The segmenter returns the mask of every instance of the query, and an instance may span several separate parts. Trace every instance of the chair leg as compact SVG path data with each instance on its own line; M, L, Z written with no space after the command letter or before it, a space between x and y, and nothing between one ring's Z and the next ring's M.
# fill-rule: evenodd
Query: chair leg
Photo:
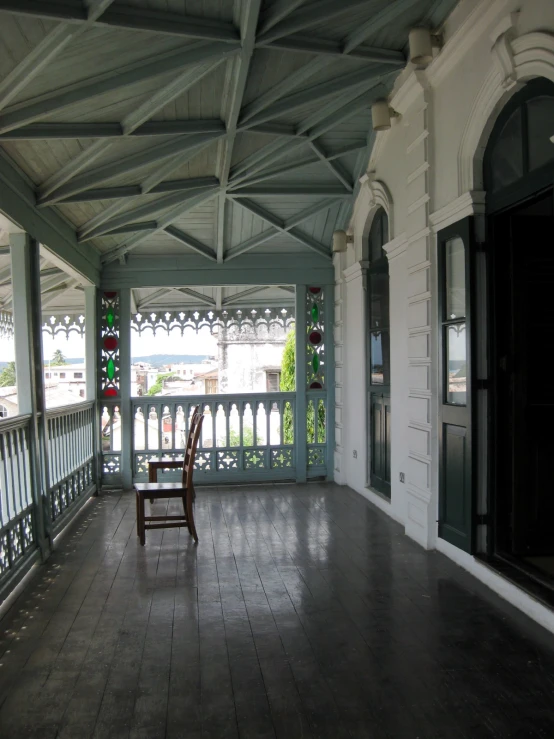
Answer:
M140 521L139 500L139 496L138 492L135 491L136 505L136 530L137 536L140 536Z
M197 532L195 527L193 507L194 490L188 490L185 498L186 508L187 524L190 532L195 542L198 543L198 537Z
M139 495L139 505L140 527L140 535L139 533L141 547L145 545L145 499L143 495Z

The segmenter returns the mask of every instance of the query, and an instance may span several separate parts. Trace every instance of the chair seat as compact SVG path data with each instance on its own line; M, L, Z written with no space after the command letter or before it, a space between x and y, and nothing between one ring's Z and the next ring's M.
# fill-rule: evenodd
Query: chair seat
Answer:
M181 482L167 482L165 483L135 483L134 487L137 493L149 497L168 497L168 495L174 494L177 496L181 496L185 495L187 490Z

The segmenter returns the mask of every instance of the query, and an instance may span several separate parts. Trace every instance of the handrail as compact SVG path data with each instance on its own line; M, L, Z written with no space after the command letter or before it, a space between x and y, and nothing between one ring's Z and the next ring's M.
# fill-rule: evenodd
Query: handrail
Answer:
M32 418L32 414L23 414L18 416L10 417L0 421L0 434L21 428L27 425Z
M141 406L148 403L159 404L177 403L182 401L194 403L227 402L235 400L249 400L271 398L277 397L284 400L294 400L296 396L296 392L286 392L277 391L273 392L256 392L211 394L169 395L165 396L161 395L149 396L148 395L132 397L132 404Z
M46 412L46 418L49 420L54 418L88 410L94 408L95 401L85 401L85 402L48 409Z

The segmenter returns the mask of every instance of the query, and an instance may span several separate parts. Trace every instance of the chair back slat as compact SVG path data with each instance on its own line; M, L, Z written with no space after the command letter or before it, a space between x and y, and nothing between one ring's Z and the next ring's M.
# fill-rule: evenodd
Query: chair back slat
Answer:
M194 491L192 483L193 479L194 465L197 447L204 419L204 415L199 413L198 421L196 425L192 436L190 449L186 455L183 469L184 473L184 484L187 490L194 496Z
M188 457L190 454L190 450L194 433L200 417L200 407L198 404L194 409L190 420L189 431L187 436L187 440L184 452L183 466L182 471L182 482L183 486L186 485L186 466Z

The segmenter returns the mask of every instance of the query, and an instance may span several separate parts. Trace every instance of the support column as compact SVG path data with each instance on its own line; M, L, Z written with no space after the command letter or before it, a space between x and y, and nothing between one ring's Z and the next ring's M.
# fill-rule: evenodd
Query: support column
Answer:
M85 300L85 354L86 376L86 400L91 401L96 400L97 394L97 318L97 292L95 286L85 286L84 290Z
M32 414L29 439L30 449L32 495L35 505L36 538L44 560L51 550L51 527L48 499L48 463L47 456L45 402L42 357L42 325L40 292L40 256L38 243L26 233L10 234L16 369L19 414Z
M120 387L121 437L121 471L123 488L128 489L132 487L132 444L133 422L131 410L131 343L130 339L131 325L131 296L129 287L119 290L120 302L119 345L120 349L119 358Z
M334 284L325 285L325 331L326 353L326 383L327 392L326 415L327 474L327 479L334 480L335 449L335 315Z
M296 394L294 435L296 456L296 479L298 483L306 482L307 478L307 421L306 417L307 409L306 386L306 331L305 327L306 295L306 285L296 285L296 300L295 311L296 319L295 372Z

